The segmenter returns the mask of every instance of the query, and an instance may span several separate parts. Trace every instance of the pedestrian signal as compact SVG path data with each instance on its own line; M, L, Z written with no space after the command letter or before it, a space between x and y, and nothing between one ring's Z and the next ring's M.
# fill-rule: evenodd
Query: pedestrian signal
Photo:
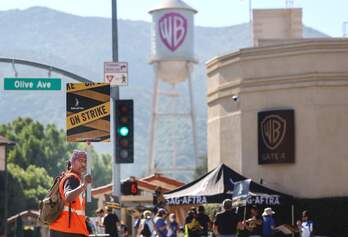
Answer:
M139 192L138 187L137 181L134 181L128 180L121 183L121 193L124 195L138 195Z
M133 100L116 100L115 106L116 118L115 120L116 122L115 126L116 130L116 163L134 163L134 130L133 123L134 125L133 110Z
M133 195L137 195L138 193L138 185L136 181L132 182L131 183L130 193Z

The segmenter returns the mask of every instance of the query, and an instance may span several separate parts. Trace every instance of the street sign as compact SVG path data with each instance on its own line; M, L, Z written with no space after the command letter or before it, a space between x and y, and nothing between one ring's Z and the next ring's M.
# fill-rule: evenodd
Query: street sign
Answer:
M128 84L128 62L104 62L104 82L109 83L110 83L110 86L127 86Z
M4 90L61 90L61 79L57 78L4 78Z

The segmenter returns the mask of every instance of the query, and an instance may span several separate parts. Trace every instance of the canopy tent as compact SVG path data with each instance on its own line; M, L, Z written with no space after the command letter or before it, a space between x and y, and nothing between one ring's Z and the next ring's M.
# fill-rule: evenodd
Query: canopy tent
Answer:
M196 205L222 203L225 198L232 199L234 185L240 181L247 180L247 178L241 175L222 163L218 167L196 180L183 186L169 192L164 193L164 197L171 212L175 212L180 220L185 220L183 210L187 210L191 206ZM244 218L251 205L256 205L260 211L266 207L271 207L276 213L276 223L289 223L294 224L294 206L293 208L294 199L292 196L273 190L252 181L250 183L247 201L247 206L243 210L239 209L238 214L240 218Z
M233 188L235 183L239 181L245 180L247 179L224 164L222 164L198 179L181 187L166 193L164 195L168 205L192 205L214 203L221 203L224 199L228 198L232 199ZM263 206L269 206L274 207L282 205L289 205L293 204L294 198L289 195L275 191L257 183L251 181L249 195L247 203Z

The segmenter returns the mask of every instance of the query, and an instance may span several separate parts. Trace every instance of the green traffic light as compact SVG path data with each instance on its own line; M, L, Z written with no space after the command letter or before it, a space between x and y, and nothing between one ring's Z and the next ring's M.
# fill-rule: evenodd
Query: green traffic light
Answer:
M126 127L121 127L119 130L119 134L122 136L127 136L129 132L129 129Z

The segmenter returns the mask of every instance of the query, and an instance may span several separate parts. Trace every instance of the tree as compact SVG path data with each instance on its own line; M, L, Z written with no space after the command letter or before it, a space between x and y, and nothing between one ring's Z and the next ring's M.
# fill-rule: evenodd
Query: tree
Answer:
M64 130L58 130L55 125L50 124L45 127L37 121L34 121L30 118L20 118L20 117L7 125L0 125L0 134L17 143L16 147L9 152L8 158L8 162L15 164L24 169L30 165L32 165L46 169L48 174L52 177L57 176L64 168L67 160L73 149L75 149L79 146L76 144L70 144L66 142Z
M9 203L10 211L13 214L24 209L37 209L38 205L38 200L43 199L52 183L52 178L49 176L44 168L39 168L31 164L27 169L23 169L17 165L10 163L12 164L8 164L9 178L10 183L9 188Z
M112 158L110 154L100 154L102 155L93 157L92 164L92 173L94 178L93 183L93 187L97 187L111 183L112 177Z

